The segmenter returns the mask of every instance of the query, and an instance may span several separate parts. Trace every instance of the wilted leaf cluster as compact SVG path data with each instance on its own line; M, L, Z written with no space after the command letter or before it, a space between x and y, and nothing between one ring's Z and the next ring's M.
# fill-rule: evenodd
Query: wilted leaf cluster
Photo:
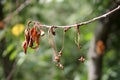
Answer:
M28 22L28 26L25 30L25 34L24 32L25 36L25 41L23 43L23 47L25 54L27 51L28 46L29 47L33 49L37 49L39 45L39 41L40 37L42 37L44 35L44 31L39 27L42 27L36 24L38 23L34 23L34 25L30 30L29 25L31 22ZM34 42L36 44L34 47Z

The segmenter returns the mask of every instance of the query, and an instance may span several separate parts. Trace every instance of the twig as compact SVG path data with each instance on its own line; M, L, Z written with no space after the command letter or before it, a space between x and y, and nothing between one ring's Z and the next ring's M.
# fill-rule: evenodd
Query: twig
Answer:
M13 75L16 69L17 58L16 58L13 64L12 68L7 77L6 80L10 80L10 79Z
M81 22L77 24L79 26L85 25L97 20L104 18L110 15L116 11L120 9L120 5L118 7L100 16L93 18L87 21ZM75 27L76 26L76 24L72 24L72 25L66 25L66 26L57 26L57 25L54 25L56 28L67 28L67 27ZM41 25L43 27L49 28L52 27L53 25L51 26L50 25ZM36 22L39 23L39 22L36 21L32 21L32 22ZM40 23L41 24L41 23Z
M6 17L2 20L5 22L11 21L9 20L12 19L14 15L18 14L21 10L22 10L28 5L31 3L31 0L27 0L19 6L16 10L11 13Z

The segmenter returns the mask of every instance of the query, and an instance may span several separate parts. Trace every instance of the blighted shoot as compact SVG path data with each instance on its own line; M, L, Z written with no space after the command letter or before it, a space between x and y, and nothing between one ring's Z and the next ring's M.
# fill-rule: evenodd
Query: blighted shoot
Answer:
M23 43L24 54L25 53L27 53L27 48L29 47L33 49L37 49L39 47L40 39L41 37L45 35L45 32L41 29L43 28L39 28L41 27L39 26L35 24L34 24L32 28L29 27L32 22L33 21L29 21L27 25L28 25L26 29L25 30L25 34L24 32L25 38L25 39ZM35 42L35 47L34 45Z
M25 34L24 32L25 38L25 39L22 46L24 50L25 55L27 52L28 47L30 47L32 49L36 49L38 48L40 44L40 39L45 35L44 28L42 27L47 28L49 37L49 41L52 47L54 52L53 53L54 58L54 62L56 62L56 66L61 69L64 70L64 66L62 65L60 61L61 61L61 56L62 58L64 48L66 47L64 47L65 41L64 43L65 39L65 34L69 29L70 31L71 27L67 26L63 28L63 36L61 40L62 40L62 46L60 50L61 51L57 51L56 45L55 42L56 28L59 28L54 26L50 26L44 27L44 26L46 26L41 24L41 23L34 21L29 21L27 25L27 28L25 30ZM77 44L78 48L80 48L80 33L79 26L77 23L74 28L76 29L77 37L77 39L75 39L75 43ZM83 63L85 60L85 58L84 57L80 57L80 59L77 59ZM32 28L31 26L32 23Z

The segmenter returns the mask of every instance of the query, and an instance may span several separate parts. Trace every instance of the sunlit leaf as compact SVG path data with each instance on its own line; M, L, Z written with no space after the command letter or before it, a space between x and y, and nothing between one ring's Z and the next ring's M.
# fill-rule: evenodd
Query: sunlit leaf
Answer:
M11 30L13 35L18 36L23 32L25 26L22 24L17 24L13 26L12 30Z
M91 39L93 35L93 33L91 32L85 35L85 40L87 40L87 41Z
M15 51L11 53L13 54L10 55L10 60L14 60L17 54L17 52Z

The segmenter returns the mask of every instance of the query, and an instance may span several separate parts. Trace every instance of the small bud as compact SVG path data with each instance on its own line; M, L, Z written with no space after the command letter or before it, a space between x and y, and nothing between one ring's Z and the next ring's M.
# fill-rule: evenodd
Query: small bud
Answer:
M60 57L59 56L55 56L54 61L59 62L60 62Z
M59 62L56 66L63 70L64 70L64 66L60 63Z
M81 56L78 60L82 62L82 64L85 60L85 58Z
M59 67L63 70L64 70L64 67L61 63Z
M61 57L62 56L62 52L60 52L62 51L58 52L58 56Z
M44 36L45 34L46 33L42 30L40 30L41 34L41 36Z

